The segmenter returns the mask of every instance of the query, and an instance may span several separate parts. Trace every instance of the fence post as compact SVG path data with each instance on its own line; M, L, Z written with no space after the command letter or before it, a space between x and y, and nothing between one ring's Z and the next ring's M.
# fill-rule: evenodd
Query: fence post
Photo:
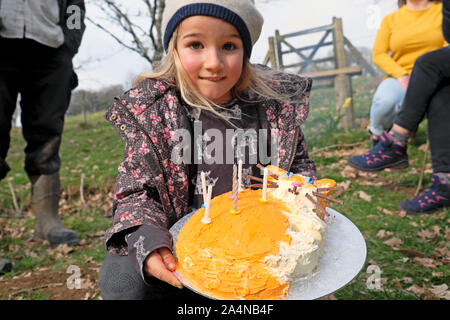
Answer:
M281 37L278 29L275 32L275 41L276 51L275 51L277 58L277 69L280 70L284 70L283 60L282 58L281 41Z
M277 64L275 52L274 43L274 37L270 37L268 38L269 46L269 50L268 54L269 60L271 64L271 67L275 69L277 68Z
M342 19L340 18L333 17L333 40L336 69L344 68L347 67L347 63L344 40ZM352 98L352 89L350 75L341 74L336 76L334 81L336 110L339 114L347 98ZM344 114L344 128L346 131L350 128L354 127L354 113L353 102L351 101L349 105L343 110Z

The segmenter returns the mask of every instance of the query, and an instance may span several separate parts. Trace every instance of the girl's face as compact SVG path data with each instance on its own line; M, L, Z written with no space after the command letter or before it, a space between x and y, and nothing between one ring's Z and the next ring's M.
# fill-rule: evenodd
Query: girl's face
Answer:
M232 98L231 94L231 90L240 78L242 72L244 55L244 49L242 41L238 32L235 27L221 19L205 16L192 16L182 21L179 27L176 47L181 63L189 78L200 94L217 104L227 102Z

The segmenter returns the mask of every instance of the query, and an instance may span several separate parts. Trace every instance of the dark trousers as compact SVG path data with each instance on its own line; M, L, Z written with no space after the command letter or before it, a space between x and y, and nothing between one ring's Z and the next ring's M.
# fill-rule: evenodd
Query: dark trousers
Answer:
M434 172L450 172L450 47L446 47L423 55L416 60L413 71L411 75L408 89L401 109L394 122L396 124L407 129L412 132L416 132L421 121L427 116L428 120L428 137L430 145L431 159Z
M101 291L101 295L104 300L180 300L199 301L208 299L195 293L187 288L179 289L155 278L151 277L146 277L145 282L134 267L129 257L109 253L103 263L99 277L99 286Z
M72 89L76 87L77 83L76 75L73 71L72 58L66 51L49 47L28 39L8 39L0 37L0 179L4 178L9 168L5 161L10 144L10 135L12 116L15 110L19 92L20 96L22 131L27 144L25 150L25 171L30 175L52 174L58 171L60 167L60 159L58 154L64 122L64 115L69 105Z

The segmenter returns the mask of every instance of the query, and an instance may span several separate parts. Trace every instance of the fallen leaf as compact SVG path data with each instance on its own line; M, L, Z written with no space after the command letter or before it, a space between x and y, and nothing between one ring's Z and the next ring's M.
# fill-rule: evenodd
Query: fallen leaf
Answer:
M431 230L425 229L423 230L422 230L417 233L421 239L422 238L423 240L432 239L436 236L435 235L434 232L429 231Z
M407 216L407 212L403 210L399 210L397 214L398 216L402 217L402 218Z
M81 289L91 289L95 288L96 284L91 281L89 280L91 279L83 279L82 283L81 284Z
M379 239L382 239L388 237L393 236L394 233L390 231L383 230L379 230L376 235Z
M358 176L358 171L349 166L347 166L343 169L342 169L340 173L343 177L351 179L356 179Z
M421 252L406 248L401 248L400 251L414 257L426 258L427 257L426 254L425 254Z
M364 200L370 202L371 202L372 199L370 195L369 195L363 191L359 191L359 197Z
M447 247L444 247L440 248L435 248L434 253L433 251L432 257L436 259L440 259L440 261L444 264L450 264L450 252Z
M383 242L385 244L393 248L398 248L402 243L403 242L399 239L395 237L392 238Z
M443 277L444 275L444 273L442 272L434 272L433 270L432 275L434 277Z
M342 187L344 190L348 190L350 186L351 182L352 181L348 180L340 183L338 183L338 187Z
M415 263L421 266L428 268L435 268L440 264L433 259L429 258L427 258L415 257L414 260Z
M419 285L415 284L410 287L406 289L406 290L415 294L419 296L423 294L424 294L425 290L424 288Z
M47 249L46 252L51 255L55 255L59 258L60 257L65 256L74 251L74 248L71 247L66 244L60 244L62 245L58 245L56 248L52 249Z
M448 286L447 284L443 284L441 285L432 285L432 287L433 288L429 289L433 294L442 299L449 300L450 300L450 291L448 290Z
M400 280L406 284L412 283L413 282L413 278L409 277L405 277Z
M402 290L403 292L403 288L401 284L399 279L397 278L395 278L392 282L397 288L397 290L401 292Z
M437 225L433 226L432 225L431 229L437 237L438 236L440 235L441 227Z

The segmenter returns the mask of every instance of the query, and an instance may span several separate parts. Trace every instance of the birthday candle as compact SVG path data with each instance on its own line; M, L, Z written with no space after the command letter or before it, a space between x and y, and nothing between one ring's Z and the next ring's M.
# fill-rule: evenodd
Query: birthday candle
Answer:
M242 169L243 163L243 161L241 160L239 160L238 165L238 189L240 193L242 190L242 173L243 167Z
M202 190L203 196L203 202L205 205L206 207L207 190L206 185L206 181L205 174L202 170L201 175Z
M209 217L210 204L212 195L212 185L209 185L208 188L205 204L205 213L203 218L202 221L204 224L208 224L212 221L211 220Z
M232 187L233 205L233 210L236 211L237 203L236 204L237 200L238 183L237 174L237 168L235 163L233 166L233 183Z
M268 169L266 168L264 168L264 172L263 185L262 198L265 202L267 200L267 196L266 198L267 193L267 189L268 175Z

